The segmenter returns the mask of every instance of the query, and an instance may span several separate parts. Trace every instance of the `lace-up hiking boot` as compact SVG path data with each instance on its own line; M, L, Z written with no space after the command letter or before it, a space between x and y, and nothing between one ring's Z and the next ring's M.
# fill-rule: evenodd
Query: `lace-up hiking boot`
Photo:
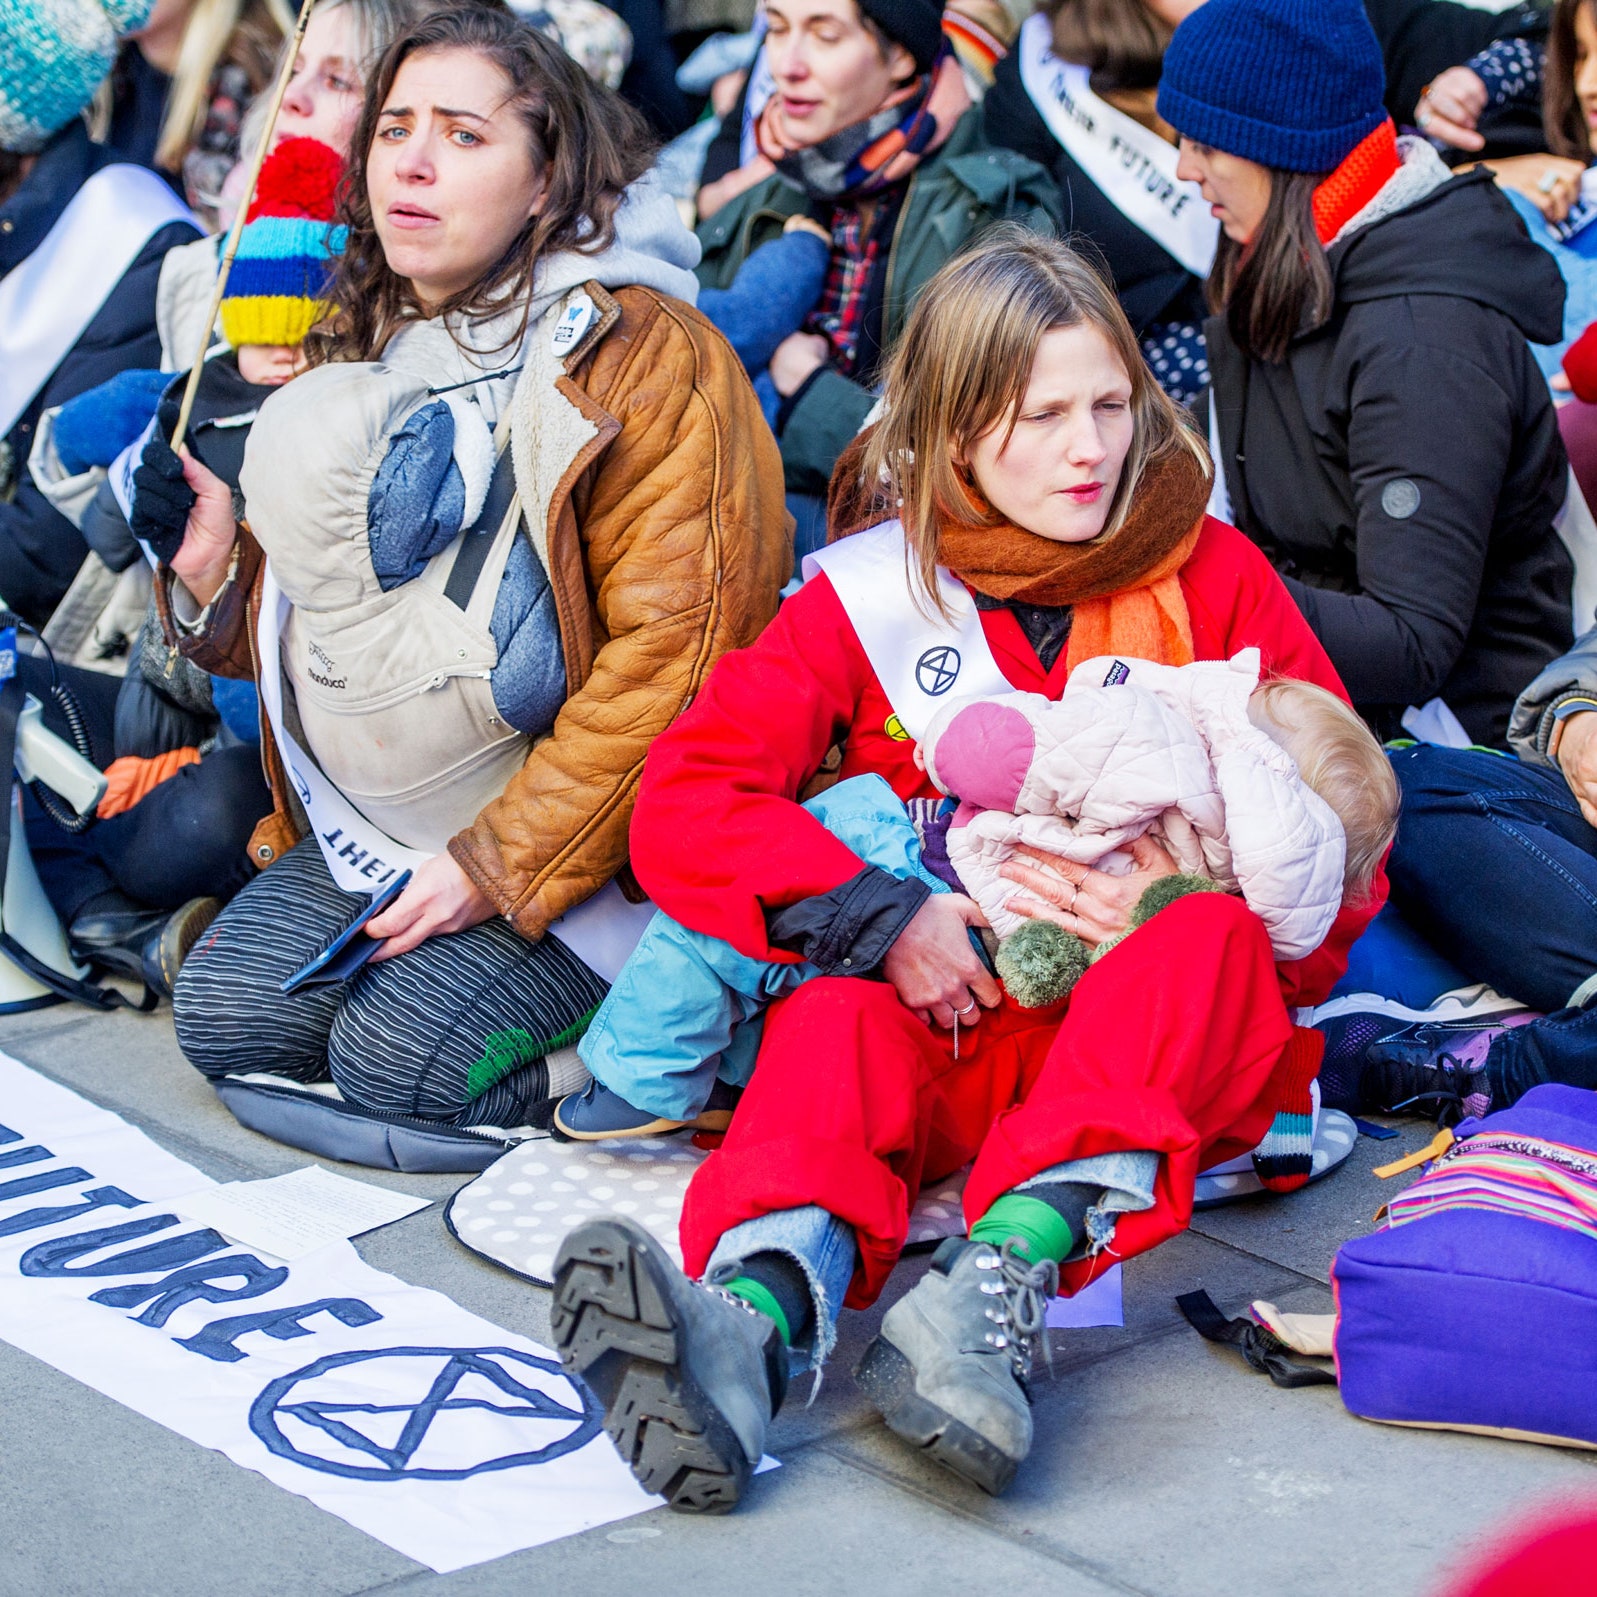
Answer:
M556 1258L551 1335L567 1374L582 1378L604 1403L606 1432L640 1484L683 1512L725 1513L737 1504L764 1452L766 1430L786 1391L787 1351L772 1320L732 1293L691 1282L649 1233L622 1218L590 1221L568 1234Z
M886 1313L880 1332L867 1349L855 1378L895 1434L995 1497L1008 1487L1031 1446L1033 1430L1026 1380L1040 1338L1046 1357L1045 1303L1057 1288L1058 1267L1049 1261L1033 1267L1008 1242L1001 1253L982 1243L954 1237L941 1243L924 1278Z

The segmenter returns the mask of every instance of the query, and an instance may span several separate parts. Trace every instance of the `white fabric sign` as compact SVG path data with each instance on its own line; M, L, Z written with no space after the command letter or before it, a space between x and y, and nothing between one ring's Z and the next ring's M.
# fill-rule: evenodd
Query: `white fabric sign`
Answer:
M337 1242L289 1264L232 1246L220 1235L179 1218L170 1203L208 1180L124 1121L4 1055L0 1057L0 1338L188 1439L222 1453L436 1571L454 1570L620 1519L657 1505L634 1481L603 1433L597 1400L567 1380L550 1350L472 1315L451 1300L368 1267L348 1242Z
M375 893L402 871L419 869L431 856L399 844L363 815L323 773L312 757L287 733L283 714L280 639L290 602L279 586L268 559L265 568L257 639L260 664L259 690L281 756L336 884L345 891ZM613 982L637 945L655 910L651 903L631 904L613 881L550 926L550 932L607 982Z
M937 568L938 592L953 620L922 612L911 589L902 525L895 521L851 535L803 559L805 579L823 571L837 594L874 673L908 738L919 740L950 692L958 701L1015 691L995 661L970 592L944 568Z
M1019 42L1021 78L1028 94L1055 138L1118 210L1196 277L1208 277L1219 237L1218 223L1204 202L1198 186L1175 175L1179 152L1164 139L1092 92L1087 68L1053 55L1050 18L1038 13L1023 23Z
M192 215L163 180L143 168L118 163L101 169L86 180L33 252L0 280L0 438L10 431L74 345L148 241L163 227L179 221L195 225Z

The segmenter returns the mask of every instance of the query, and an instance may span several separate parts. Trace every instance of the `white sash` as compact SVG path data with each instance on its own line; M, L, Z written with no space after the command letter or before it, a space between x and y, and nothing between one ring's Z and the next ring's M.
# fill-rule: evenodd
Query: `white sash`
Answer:
M281 756L334 881L343 891L376 893L398 873L419 868L433 856L399 844L366 818L322 772L316 762L287 731L283 712L280 638L291 606L266 561L257 636L260 665L259 691ZM613 983L655 912L652 903L630 904L613 881L548 928L574 954L607 981Z
M1027 19L1020 32L1020 73L1027 93L1054 136L1096 186L1132 221L1197 278L1208 277L1220 231L1203 200L1197 185L1176 177L1178 151L1163 139L1092 92L1087 68L1053 55L1050 19L1039 13Z
M195 225L193 217L164 181L145 169L117 163L90 175L35 250L0 281L0 436L7 435L78 340L150 238L163 227L181 221Z
M902 525L895 521L851 535L803 559L804 577L823 571L834 588L871 666L905 733L918 742L950 693L961 699L1015 692L993 656L970 592L944 569L937 568L938 591L953 620L922 614L912 593Z

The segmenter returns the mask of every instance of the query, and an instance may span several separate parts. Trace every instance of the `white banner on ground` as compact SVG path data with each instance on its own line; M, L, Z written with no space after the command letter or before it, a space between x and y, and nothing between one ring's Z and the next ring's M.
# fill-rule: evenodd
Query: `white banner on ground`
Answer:
M641 1512L657 1503L637 1486L604 1435L595 1399L567 1380L549 1350L471 1314L447 1298L368 1267L345 1241L287 1264L233 1245L218 1233L178 1217L169 1200L208 1184L207 1178L110 1113L0 1053L0 1337L162 1425L265 1476L435 1571L454 1570Z

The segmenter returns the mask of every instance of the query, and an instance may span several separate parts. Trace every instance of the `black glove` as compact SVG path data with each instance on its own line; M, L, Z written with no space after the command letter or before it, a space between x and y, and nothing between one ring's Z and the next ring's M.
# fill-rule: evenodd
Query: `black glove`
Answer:
M156 431L145 447L133 476L134 497L130 517L131 531L150 546L161 562L169 564L182 544L189 512L196 502L196 495L184 480L182 461L167 441L178 421L179 404L168 398L158 408Z

